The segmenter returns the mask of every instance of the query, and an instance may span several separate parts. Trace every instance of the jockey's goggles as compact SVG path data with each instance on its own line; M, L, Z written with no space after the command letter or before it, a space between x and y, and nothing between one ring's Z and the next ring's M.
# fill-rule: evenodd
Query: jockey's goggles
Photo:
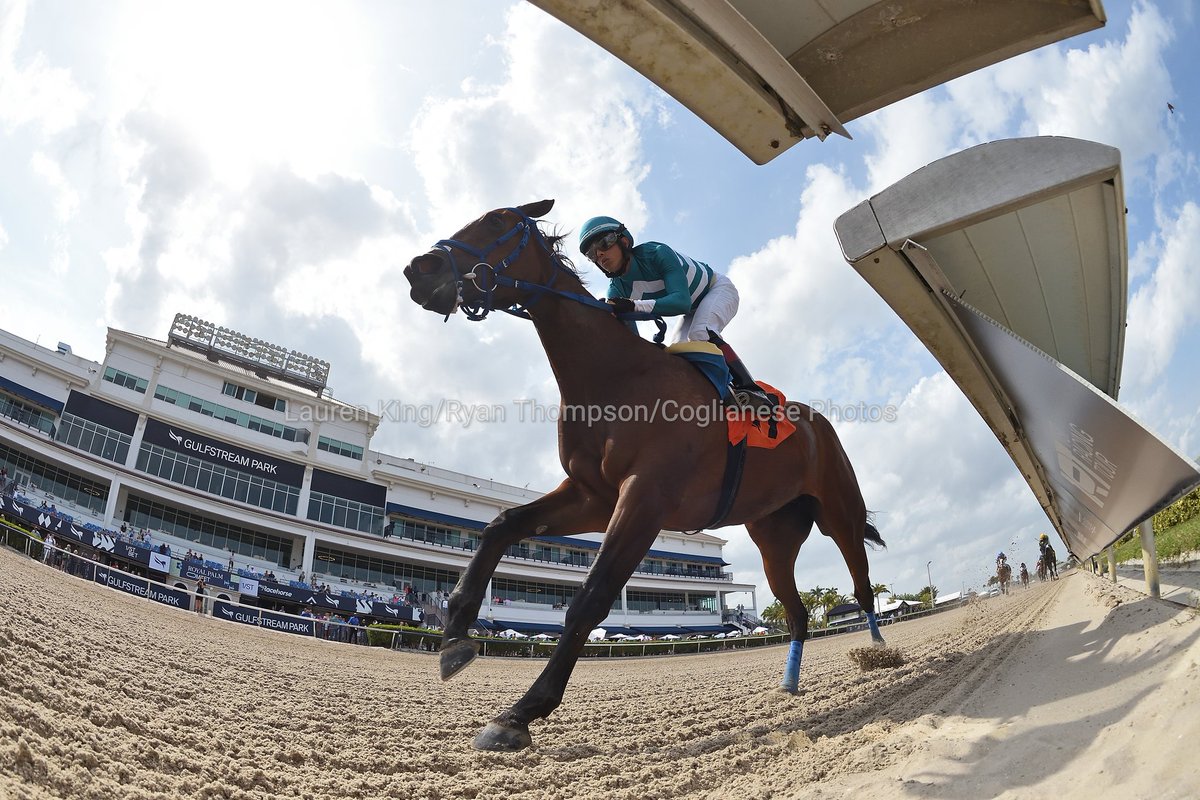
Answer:
M608 249L618 243L622 235L621 231L612 231L602 236L593 242L589 247L586 254L589 259L595 261L599 251Z

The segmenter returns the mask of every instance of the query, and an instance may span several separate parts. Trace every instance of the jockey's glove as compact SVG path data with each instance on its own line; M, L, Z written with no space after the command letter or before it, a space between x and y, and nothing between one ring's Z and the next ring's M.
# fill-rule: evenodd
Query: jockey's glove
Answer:
M635 309L634 301L626 298L608 298L606 302L612 306L612 310L614 314L622 314L633 313Z

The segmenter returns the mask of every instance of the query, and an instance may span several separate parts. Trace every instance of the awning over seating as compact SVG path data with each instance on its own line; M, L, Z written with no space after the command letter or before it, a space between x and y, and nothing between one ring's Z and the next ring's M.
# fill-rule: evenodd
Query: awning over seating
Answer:
M3 377L0 377L0 389L34 404L61 414L64 408L64 404L46 395Z
M400 514L405 516L471 530L482 530L489 523L481 521L474 520L396 503L388 502L385 509L387 514Z
M648 551L646 558L656 558L701 564L710 564L718 566L725 566L729 563L717 556L707 556L658 550L653 549ZM530 536L533 541L543 542L582 549L598 550L602 542L565 536Z

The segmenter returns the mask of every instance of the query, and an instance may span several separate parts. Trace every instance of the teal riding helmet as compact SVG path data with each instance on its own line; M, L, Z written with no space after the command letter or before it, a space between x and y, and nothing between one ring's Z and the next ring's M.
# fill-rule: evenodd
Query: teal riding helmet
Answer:
M630 239L630 247L633 243L633 237L621 222L609 216L597 216L587 220L581 229L579 236L579 247L582 254L586 256L594 240L607 233L617 231Z

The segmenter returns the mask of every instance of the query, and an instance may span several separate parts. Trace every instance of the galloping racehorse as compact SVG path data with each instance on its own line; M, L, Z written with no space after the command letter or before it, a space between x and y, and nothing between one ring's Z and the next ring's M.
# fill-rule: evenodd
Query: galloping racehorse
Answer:
M1044 558L1039 558L1035 568L1039 581L1044 582L1047 578L1047 567L1046 569Z
M1043 564L1051 580L1055 580L1058 576L1057 561L1057 556L1052 546L1047 539L1040 544L1040 546Z
M1012 567L1006 562L999 564L997 571L997 577L1002 594L1009 594L1009 585L1012 579Z
M723 503L728 442L724 419L713 425L683 413L650 420L645 414L570 414L571 409L651 409L669 399L675 408L709 408L717 401L714 386L693 366L638 337L588 292L560 249L561 237L544 235L535 220L551 211L552 199L487 213L404 268L415 303L447 317L461 307L469 319L480 320L496 309L532 319L560 388L562 408L558 423L559 454L567 476L556 489L528 504L505 511L486 527L479 547L451 595L439 664L443 680L451 678L476 657L478 646L467 633L477 619L488 582L507 547L531 535L568 535L604 530L605 538L590 572L566 613L564 632L540 677L517 703L493 719L474 739L476 749L516 751L532 744L528 724L549 714L560 704L571 673L591 631L609 614L612 604L662 530L690 530L744 523L761 554L768 583L786 612L791 641L781 688L794 694L809 618L794 581L794 564L814 522L837 543L853 579L855 597L862 609L874 608L865 543L884 544L867 513L855 473L829 421L806 405L790 402L782 409L798 431L772 449L748 449L739 488L730 507ZM884 643L873 612L866 612L874 643Z

